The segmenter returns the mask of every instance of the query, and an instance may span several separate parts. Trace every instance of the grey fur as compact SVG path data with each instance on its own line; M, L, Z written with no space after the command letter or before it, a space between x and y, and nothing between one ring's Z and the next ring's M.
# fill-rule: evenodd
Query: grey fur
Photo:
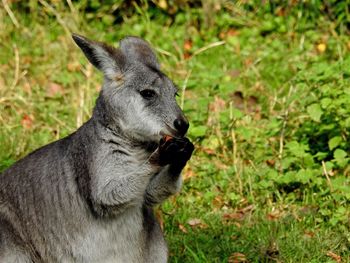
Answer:
M104 73L104 83L92 115L91 119L75 132L67 137L38 149L16 163L0 175L0 262L12 263L41 262L167 262L167 247L158 223L155 219L152 207L180 190L181 186L180 172L192 154L193 146L184 136L189 125L175 99L176 87L159 69L159 65L155 55L145 41L135 37L122 39L119 50L102 43L92 41L78 35L73 35L73 39L83 51L90 62ZM166 134L176 137L168 141L161 139Z

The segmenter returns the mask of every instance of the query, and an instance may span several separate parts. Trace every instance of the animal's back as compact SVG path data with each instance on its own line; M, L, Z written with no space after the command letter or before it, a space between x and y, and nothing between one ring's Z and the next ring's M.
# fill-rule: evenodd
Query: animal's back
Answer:
M3 247L12 247L7 244L10 241L17 250L25 252L35 258L41 258L50 257L47 248L52 246L54 239L61 239L56 241L62 241L69 231L66 231L64 227L60 227L61 231L66 233L57 233L57 226L64 224L67 218L71 218L73 206L75 210L80 206L79 201L76 197L77 189L72 183L71 171L65 155L66 148L68 147L70 138L64 138L41 148L33 152L16 163L0 175L0 217L3 221L0 227L5 230L0 242L0 252Z

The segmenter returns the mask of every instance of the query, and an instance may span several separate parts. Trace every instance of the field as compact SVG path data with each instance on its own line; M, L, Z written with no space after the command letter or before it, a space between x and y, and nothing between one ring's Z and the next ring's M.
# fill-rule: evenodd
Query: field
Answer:
M187 1L178 6L171 5L172 1L105 1L64 1L32 0L27 3L3 0L0 10L0 172L34 149L72 133L89 118L102 82L102 75L91 66L71 38L72 31L116 46L120 39L128 35L141 36L151 43L158 55L164 72L173 79L180 89L178 101L190 121L189 137L195 144L196 150L184 173L184 186L182 192L157 209L157 215L163 226L173 262L350 262L350 56L350 14L348 1L277 1L273 4L257 5L255 1Z

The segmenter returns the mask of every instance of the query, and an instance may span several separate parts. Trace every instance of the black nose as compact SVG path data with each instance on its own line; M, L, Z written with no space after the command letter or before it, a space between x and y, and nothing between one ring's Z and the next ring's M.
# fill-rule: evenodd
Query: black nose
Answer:
M177 130L180 136L184 136L186 133L189 127L189 124L185 119L181 118L177 118L174 122L174 126Z

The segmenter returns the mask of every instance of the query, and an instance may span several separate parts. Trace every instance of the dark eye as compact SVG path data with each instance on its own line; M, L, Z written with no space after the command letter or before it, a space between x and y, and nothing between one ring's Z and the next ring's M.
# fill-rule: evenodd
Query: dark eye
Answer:
M156 92L152 90L148 89L147 89L140 91L141 96L146 99L151 99L155 97L156 96Z
M179 97L179 95L177 91L175 94L175 97Z

